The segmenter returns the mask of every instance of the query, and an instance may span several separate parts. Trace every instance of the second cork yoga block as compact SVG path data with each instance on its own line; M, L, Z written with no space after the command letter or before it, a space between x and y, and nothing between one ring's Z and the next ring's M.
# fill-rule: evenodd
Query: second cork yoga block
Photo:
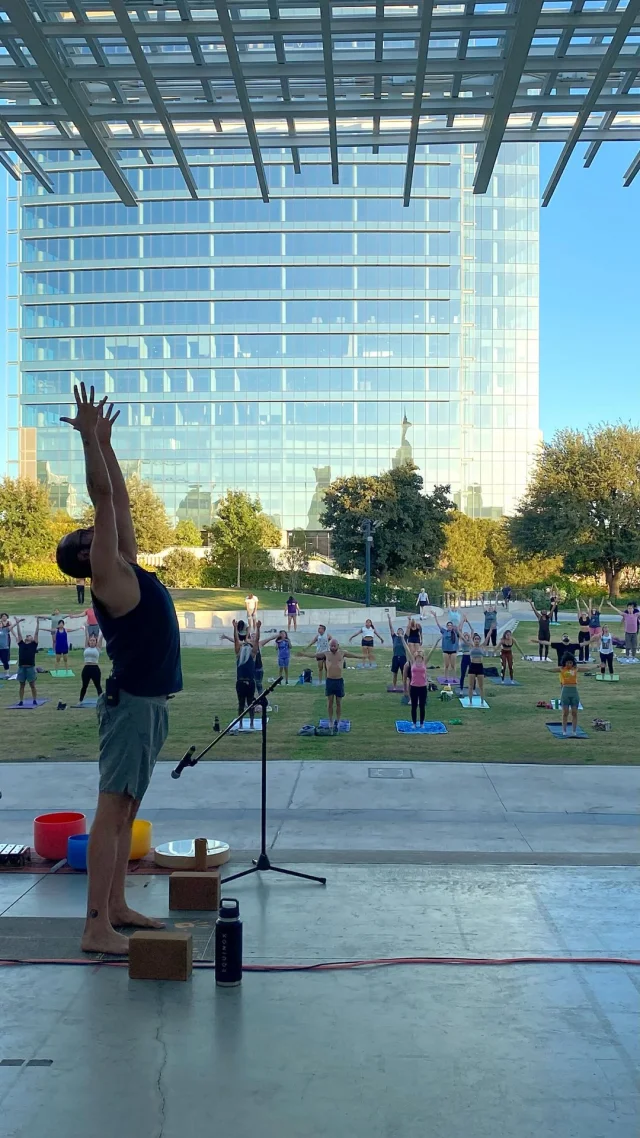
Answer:
M220 906L220 874L216 871L195 872L179 871L171 874L169 881L169 910L174 911L217 911Z

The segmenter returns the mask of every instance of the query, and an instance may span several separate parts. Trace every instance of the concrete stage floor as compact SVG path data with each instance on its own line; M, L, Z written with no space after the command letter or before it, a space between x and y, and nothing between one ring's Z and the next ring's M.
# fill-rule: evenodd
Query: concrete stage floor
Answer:
M188 984L129 982L125 968L3 966L0 1006L0 1132L3 1138L172 1138L222 1134L243 1138L584 1138L636 1138L640 1132L640 969L630 966L537 964L507 967L408 967L334 973L246 975L241 989L216 990L211 972L199 971ZM329 880L326 889L272 874L233 883L245 923L246 962L309 962L394 955L580 955L640 957L637 900L640 872L636 867L472 865L403 866L318 864ZM84 877L0 876L0 915L11 917L81 917L85 902ZM129 903L155 916L167 914L167 878L134 878L129 881Z

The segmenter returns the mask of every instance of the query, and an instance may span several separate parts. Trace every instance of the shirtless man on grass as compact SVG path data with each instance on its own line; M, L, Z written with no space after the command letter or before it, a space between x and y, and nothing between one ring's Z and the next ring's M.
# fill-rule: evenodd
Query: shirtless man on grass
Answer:
M329 642L329 649L325 661L326 674L325 687L325 694L327 698L329 724L333 724L334 733L338 732L341 720L342 700L345 693L343 672L344 660L348 658L363 659L363 654L343 650L336 639L331 638ZM297 655L315 658L315 654L307 652L298 652ZM334 698L336 717L334 720Z

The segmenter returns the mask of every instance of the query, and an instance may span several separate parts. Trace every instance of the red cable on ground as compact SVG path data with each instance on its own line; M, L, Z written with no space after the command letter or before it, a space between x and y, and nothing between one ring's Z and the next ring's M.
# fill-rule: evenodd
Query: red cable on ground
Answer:
M483 966L505 966L530 964L640 966L640 959L620 957L588 957L521 956L504 958L484 957L412 957L376 958L365 960L326 962L315 964L248 964L243 966L243 972L266 973L293 972L318 972L348 970L371 967L382 967L414 965ZM128 967L128 960L96 960L87 958L24 960L6 958L0 960L0 965L8 966L27 965L46 965L108 967ZM214 961L193 961L194 969L214 969Z

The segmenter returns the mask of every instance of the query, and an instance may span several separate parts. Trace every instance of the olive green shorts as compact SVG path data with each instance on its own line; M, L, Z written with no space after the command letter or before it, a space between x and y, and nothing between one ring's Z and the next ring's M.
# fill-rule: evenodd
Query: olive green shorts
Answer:
M126 795L138 801L142 799L148 787L156 761L166 739L168 728L168 713L166 697L137 697L121 690L119 702L116 706L107 706L104 694L99 697L97 707L99 730L99 792Z

